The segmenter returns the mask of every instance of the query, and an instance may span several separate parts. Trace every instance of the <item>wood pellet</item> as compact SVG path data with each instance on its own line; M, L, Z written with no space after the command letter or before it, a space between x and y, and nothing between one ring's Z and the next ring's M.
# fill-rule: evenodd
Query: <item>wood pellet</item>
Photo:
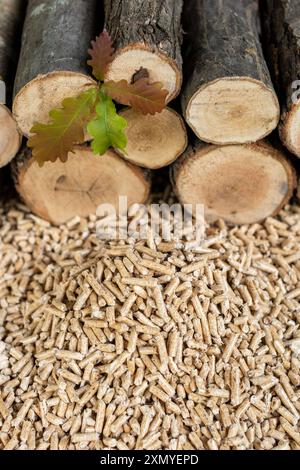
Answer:
M203 246L191 250L191 237L175 243L152 237L151 232L146 240L124 240L102 241L97 236L97 218L77 219L60 227L52 227L29 214L20 203L10 202L0 209L0 449L78 450L83 449L136 450L141 449L196 450L300 450L300 304L300 207L287 206L277 218L269 218L265 223L237 228L229 228L221 221L207 228Z

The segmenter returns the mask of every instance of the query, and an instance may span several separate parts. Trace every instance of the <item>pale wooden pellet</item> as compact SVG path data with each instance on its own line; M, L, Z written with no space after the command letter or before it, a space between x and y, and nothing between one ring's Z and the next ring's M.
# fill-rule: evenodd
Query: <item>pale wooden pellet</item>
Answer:
M198 297L194 296L192 299L192 302L195 310L201 322L203 336L205 341L207 344L211 344L211 336L207 319L205 315L202 307Z
M237 367L233 367L231 371L231 402L233 406L236 406L240 404L240 382L241 378L240 369Z
M21 423L26 417L29 410L33 403L33 399L29 399L27 400L26 400L20 409L17 415L12 424L13 424L14 427L18 427Z
M238 334L232 334L229 339L224 350L222 358L225 363L226 363L229 361L230 357L233 352L235 346L238 339Z
M158 350L159 355L161 364L161 372L165 372L168 367L169 358L165 341L162 335L158 335L156 339Z
M179 334L177 330L172 330L174 331L171 331L168 337L168 355L173 358L176 357L177 347L178 349L179 338Z
M94 291L99 297L103 297L106 302L108 306L114 306L115 304L115 300L111 293L102 285L97 281L93 275L86 273L84 273L85 278L88 283Z
M127 360L130 355L131 354L127 351L123 351L118 358L109 364L101 367L102 370L108 374L112 374Z
M299 432L290 424L288 422L285 418L280 418L280 421L281 425L288 435L299 445L300 445L300 432Z
M170 397L173 397L176 393L176 391L174 387L161 375L159 375L158 380L161 387Z
M128 298L127 298L120 311L120 314L123 316L127 316L129 313L137 298L136 294L132 293L133 294L130 294Z
M87 301L92 291L90 288L86 287L85 288L85 289L78 297L73 307L74 311L79 311L83 308Z
M72 359L76 361L76 360L80 360L79 361L83 359L83 355L80 353L76 351L64 350L58 350L56 353L56 357L59 359L72 360Z
M131 331L130 335L128 340L127 349L129 353L133 353L136 349L137 342L138 336L136 328L134 327Z
M277 384L275 387L275 391L282 403L286 408L290 410L291 413L299 419L299 414L293 403L291 401L283 388L280 384Z
M129 416L125 414L123 414L116 419L111 426L111 432L115 434L119 432L120 432L120 430L128 420L129 418Z
M1 396L1 391L0 394L0 412L3 418L6 419L9 414L8 408L6 406Z
M79 403L82 407L83 406L88 402L90 401L93 396L97 393L99 385L98 382L95 382L95 383L91 385L87 391L83 394L79 401Z
M170 321L169 320L169 315L168 317L166 306L163 297L161 288L158 286L153 289L153 297L155 301L157 309L157 314L166 322Z
M123 277L122 279L122 283L126 285L135 286L146 288L149 287L149 288L153 288L157 286L158 282L156 278L136 278L132 277L128 278L129 277Z
M99 437L98 433L77 433L72 436L72 442L75 443L89 442L94 441L98 441Z
M195 407L195 409L202 422L205 426L210 426L211 422L211 420L204 408L200 403Z
M4 450L9 451L14 450L18 444L18 439L16 434L14 434L10 440L7 443L4 447Z

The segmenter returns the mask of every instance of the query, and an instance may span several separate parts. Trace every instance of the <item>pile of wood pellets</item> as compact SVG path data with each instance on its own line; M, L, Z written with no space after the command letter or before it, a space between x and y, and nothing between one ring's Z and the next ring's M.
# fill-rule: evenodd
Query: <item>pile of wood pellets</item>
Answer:
M97 235L97 216L85 220L75 219L61 227L55 227L35 217L17 201L0 208L0 449L34 449L41 450L98 449L121 450L136 449L193 450L300 449L299 413L300 409L300 206L288 206L276 219L270 218L261 224L231 228L220 221L207 229L204 243L193 249L185 242L167 242L149 234L146 240L125 239L104 242Z

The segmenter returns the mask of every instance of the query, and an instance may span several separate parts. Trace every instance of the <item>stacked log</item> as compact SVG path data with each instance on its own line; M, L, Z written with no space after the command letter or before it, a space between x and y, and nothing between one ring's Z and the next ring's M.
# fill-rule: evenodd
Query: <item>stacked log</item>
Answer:
M106 80L119 80L124 79L129 82L134 81L137 72L142 68L147 70L149 79L153 82L161 81L165 89L169 91L168 101L172 100L179 94L182 83L181 29L182 0L166 0L162 2L158 0L105 0L105 26L113 40L116 51L114 59L110 65L106 74Z
M188 142L186 128L183 120L177 112L170 108L165 108L161 113L154 115L142 115L132 109L126 109L120 113L126 119L128 124L126 130L127 141L126 152L118 151L123 157L139 166L154 170L164 167L174 162L186 149Z
M9 109L6 104L11 99L11 91L18 53L18 38L20 35L24 6L23 0L0 0L0 92L0 168L9 163L16 154L19 149L21 141L21 137L16 124Z
M283 150L272 146L262 139L272 132L278 124L280 113L279 104L263 54L259 36L259 25L258 4L257 0L246 0L239 2L232 0L219 1L189 0L185 5L183 20L188 42L185 57L185 83L182 95L182 107L187 122L201 141L197 141L174 165L171 175L176 193L182 203L204 204L207 220L212 221L222 218L230 223L241 224L258 222L271 215L276 215L291 197L295 188L295 173ZM215 145L205 145L205 141Z
M64 97L77 95L84 89L94 84L86 65L88 45L99 27L99 1L67 0L63 2L52 0L46 4L41 0L29 0L19 63L15 85L14 114L24 135L29 138L32 125L36 122L48 123L48 112L55 107L59 107ZM76 214L85 215L96 210L96 205L104 201L117 203L117 195L128 195L128 203L141 203L149 192L149 176L142 170L124 161L111 152L109 157L95 157L87 147L78 147L65 165L59 162L47 164L40 170L34 162L28 149L22 152L14 166L16 186L22 198L35 213L55 223L59 223ZM137 80L141 73L152 81L160 81L169 92L168 102L178 95L182 84L181 23L182 1L165 0L161 9L161 2L126 1L124 2L105 1L105 26L113 40L116 53L105 80L119 80L124 78L130 82ZM131 110L124 110L128 124L127 134L128 144L124 158L143 167L154 168L164 166L175 160L187 147L187 134L182 118L173 110L167 109L155 116L142 116ZM165 136L172 136L172 146L165 141ZM33 184L34 178L39 178L40 184ZM76 171L84 176L79 178ZM65 196L68 203L62 202Z
M195 133L201 140L219 145L254 142L265 137L275 129L279 120L279 106L277 98L263 54L258 32L257 0L226 0L221 2L217 0L190 0L184 5L183 26L187 34L187 43L185 58L185 84L182 95L182 106L186 120Z
M190 146L186 152L174 165L172 169L172 178L175 190L181 203L186 204L192 204L194 208L200 203L204 205L206 219L211 223L221 218L230 224L247 224L259 222L272 215L276 215L292 196L295 186L295 174L293 168L282 152L266 142L238 145L219 146L203 144L199 141L196 145Z
M58 162L53 163L49 162L45 163L43 167L39 167L28 148L24 148L13 162L13 175L17 189L22 199L28 206L32 212L56 225L64 223L78 215L84 217L96 213L98 207L102 204L110 204L117 209L119 205L119 195L127 196L128 207L135 203L142 204L146 202L149 196L151 183L148 173L124 160L112 150L107 151L105 155L97 157L88 145L76 146L70 154L66 163Z
M157 0L152 1L136 0L105 0L105 26L113 40L116 51L114 58L106 73L106 80L119 80L124 79L132 83L142 74L152 82L161 82L168 93L167 102L171 101L179 94L182 84L182 66L181 45L182 41L181 18L183 1L166 0L162 2ZM169 107L163 113L152 116L143 116L131 110L125 110L123 114L128 121L127 136L128 141L126 152L120 153L123 157L140 166L152 169L157 169L168 165L181 155L187 146L187 134L182 118Z
M23 135L28 137L32 126L37 122L47 123L49 119L49 111L60 106L64 98L75 96L95 83L91 77L87 63L88 55L87 51L91 41L99 31L101 19L101 3L97 0L50 0L46 2L42 0L29 0L24 27L21 52L16 77L14 93L13 113Z
M300 77L300 3L296 1L276 0L261 0L263 23L264 41L270 67L278 89L282 107L281 121L279 126L280 136L285 146L296 156L300 157L300 136L299 132L300 114L300 85L299 81Z

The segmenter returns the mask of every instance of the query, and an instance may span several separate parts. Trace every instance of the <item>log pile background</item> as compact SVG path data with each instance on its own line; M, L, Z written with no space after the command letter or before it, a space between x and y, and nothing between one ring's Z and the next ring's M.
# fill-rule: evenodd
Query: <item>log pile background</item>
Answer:
M205 205L209 222L221 218L230 223L243 224L262 220L271 215L276 215L293 194L296 186L296 176L289 151L298 157L298 105L291 102L291 83L300 77L299 53L297 47L298 31L293 22L300 14L298 2L246 0L242 2L210 0L166 1L162 2L76 0L61 2L51 0L46 4L41 0L29 0L23 29L22 44L14 86L13 115L19 130L26 138L34 122L47 122L49 110L60 105L64 97L74 96L94 83L86 63L89 43L105 26L115 42L116 54L107 71L106 79L134 81L142 67L152 81L161 81L169 92L168 107L160 114L144 117L131 110L121 110L128 122L127 132L128 144L126 153L110 151L125 171L137 173L144 190L123 188L124 196L131 191L131 202L142 203L149 192L149 175L137 168L156 170L170 165L170 177L179 200L185 203L201 203ZM50 163L39 173L40 185L33 184L38 174L28 150L24 148L13 164L13 172L16 186L22 198L34 213L56 224L67 221L73 215L87 215L103 201L116 201L121 189L110 170L103 179L100 168L109 165L110 157L97 166L91 151L87 170L80 159L70 159L65 166ZM20 23L24 18L16 0L2 0L2 8L9 6ZM5 33L6 23L1 26L7 49L11 48L12 35ZM63 208L60 201L63 194L68 194L70 201ZM6 108L6 128L12 119ZM17 153L20 139L19 134L13 153ZM89 144L77 152L87 154ZM12 158L2 157L3 165ZM121 159L129 160L124 168ZM82 172L82 178L75 177Z

